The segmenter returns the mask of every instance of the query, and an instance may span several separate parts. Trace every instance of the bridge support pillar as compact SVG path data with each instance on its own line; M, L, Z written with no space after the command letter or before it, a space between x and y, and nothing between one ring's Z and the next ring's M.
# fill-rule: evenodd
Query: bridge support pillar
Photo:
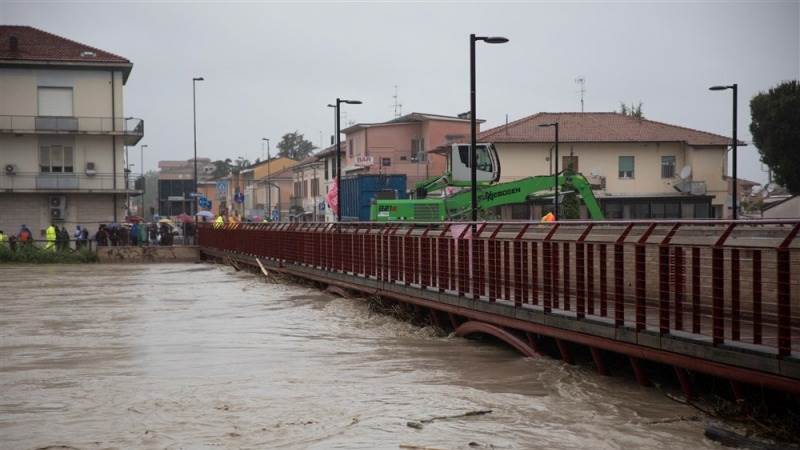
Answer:
M639 359L634 357L629 357L629 360L634 373L636 379L639 384L644 387L648 387L651 385L649 380L643 368Z
M602 351L599 349L594 347L590 347L591 354L597 371L600 375L609 376L610 374L605 364L603 357Z

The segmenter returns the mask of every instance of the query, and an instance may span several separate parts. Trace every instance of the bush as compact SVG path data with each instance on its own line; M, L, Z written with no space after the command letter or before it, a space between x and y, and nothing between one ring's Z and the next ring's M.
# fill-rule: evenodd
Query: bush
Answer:
M98 258L95 251L85 248L78 250L54 251L48 250L32 245L17 245L16 250L12 251L8 244L2 244L0 247L0 263L34 263L38 264L59 263L85 263L96 262Z

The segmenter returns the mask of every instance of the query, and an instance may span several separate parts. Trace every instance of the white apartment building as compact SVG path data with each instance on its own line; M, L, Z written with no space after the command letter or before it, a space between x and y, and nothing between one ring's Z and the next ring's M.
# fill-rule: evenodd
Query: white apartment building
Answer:
M94 232L101 223L122 221L126 215L126 196L142 194L130 188L134 180L128 180L125 171L125 145L135 145L143 136L143 120L124 117L123 88L133 67L129 59L28 26L0 26L0 228L8 234L16 233L22 224L26 224L36 236L52 222L65 225L70 232L79 223Z

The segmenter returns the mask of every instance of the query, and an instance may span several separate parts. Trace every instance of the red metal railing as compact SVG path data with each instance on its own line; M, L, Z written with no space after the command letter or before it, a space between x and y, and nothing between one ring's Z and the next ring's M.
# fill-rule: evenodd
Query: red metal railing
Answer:
M374 223L288 223L227 225L223 227L204 226L198 231L201 246L371 279L446 292L490 302L504 302L519 308L526 308L643 331L689 338L709 338L715 346L729 344L750 346L754 350L788 356L800 346L800 240L794 240L800 230L800 221L661 221L599 222L571 221L545 224L513 222L396 224Z

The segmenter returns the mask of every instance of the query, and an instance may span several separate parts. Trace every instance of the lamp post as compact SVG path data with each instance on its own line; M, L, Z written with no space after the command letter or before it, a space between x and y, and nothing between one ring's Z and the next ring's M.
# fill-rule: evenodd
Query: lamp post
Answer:
M142 182L141 206L141 216L144 220L145 215L144 214L145 203L144 194L146 190L146 180L144 170L143 160L143 156L144 148L149 146L146 144L140 145L140 166Z
M470 162L471 184L471 207L472 211L471 218L473 222L477 222L477 213L478 209L477 202L477 175L476 171L477 161L477 153L476 148L477 144L476 99L476 81L475 58L475 42L482 41L492 44L501 44L510 41L504 37L497 37L477 36L474 34L470 34L470 118L471 122L470 139Z
M192 79L193 83L193 121L194 143L194 178L193 188L194 196L192 204L193 204L193 211L195 226L195 233L197 230L197 225L198 219L197 219L198 185L197 155L197 138L196 115L196 83L199 81L204 81L204 77L195 77Z
M713 86L708 89L712 91L718 91L730 89L733 91L733 100L732 133L732 179L732 217L735 221L738 217L738 207L737 186L738 182L737 173L737 149L738 145L737 134L737 106L738 84L734 82L734 84L725 86L723 85Z
M269 149L270 141L268 138L262 138L262 156L263 152L264 141L266 141L267 147L267 179L269 179L271 175L270 164L270 147ZM270 222L272 219L271 191L271 187L268 181L267 186L267 213L270 218Z
M341 152L340 119L341 105L342 103L349 104L362 104L362 102L358 100L349 100L337 98L335 106L336 114L336 162L337 184L337 217L336 215L337 223L341 221L342 202L341 201L342 192L341 187Z
M554 127L555 131L555 145L554 168L554 215L556 216L556 220L558 220L559 214L558 179L559 171L559 122L552 122L554 123L540 124L539 127Z

